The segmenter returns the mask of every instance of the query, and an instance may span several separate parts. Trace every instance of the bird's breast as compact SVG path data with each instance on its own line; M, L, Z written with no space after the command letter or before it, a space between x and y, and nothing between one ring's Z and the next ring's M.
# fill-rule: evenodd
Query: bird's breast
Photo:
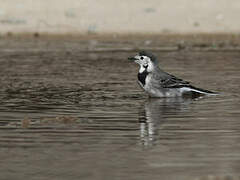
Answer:
M141 73L138 73L138 79L144 87L145 83L146 85L146 80L148 73L146 70Z

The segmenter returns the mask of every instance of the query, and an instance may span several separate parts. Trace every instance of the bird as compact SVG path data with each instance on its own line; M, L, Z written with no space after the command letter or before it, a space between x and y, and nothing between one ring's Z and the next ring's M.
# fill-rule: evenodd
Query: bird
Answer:
M197 98L206 95L216 95L219 93L211 91L195 87L189 82L179 78L166 72L159 68L159 64L156 56L153 54L149 52L145 51L140 51L136 56L130 57L128 59L135 62L135 63L139 64L140 68L137 76L139 85L142 87L149 96L150 97L162 98L163 97L188 97Z

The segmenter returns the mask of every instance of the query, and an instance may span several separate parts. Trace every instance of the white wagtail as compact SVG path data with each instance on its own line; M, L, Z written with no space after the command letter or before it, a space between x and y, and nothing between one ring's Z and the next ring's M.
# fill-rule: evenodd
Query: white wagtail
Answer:
M204 95L216 95L217 93L192 86L189 82L185 81L165 72L158 67L158 62L155 56L149 52L141 51L139 54L133 57L129 57L128 59L131 60L140 65L140 68L138 74L138 81L141 87L148 93L150 97L174 97L185 96L198 97Z

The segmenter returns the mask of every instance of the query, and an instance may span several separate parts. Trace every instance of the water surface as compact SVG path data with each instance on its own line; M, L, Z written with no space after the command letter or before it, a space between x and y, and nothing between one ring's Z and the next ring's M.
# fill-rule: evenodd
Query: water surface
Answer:
M238 179L240 172L240 98L239 94L240 82L240 57L239 52L189 50L177 51L156 51L155 54L159 57L160 65L163 69L179 77L192 82L195 86L221 92L221 95L196 99L169 98L155 99L149 99L136 83L137 66L128 61L127 57L137 53L123 50L117 51L92 51L83 47L93 46L95 42L67 41L51 41L29 40L18 42L19 41L1 41L0 64L0 157L1 161L0 165L1 179L100 179L109 180L118 179L139 180L152 179L183 180L220 178L225 179Z

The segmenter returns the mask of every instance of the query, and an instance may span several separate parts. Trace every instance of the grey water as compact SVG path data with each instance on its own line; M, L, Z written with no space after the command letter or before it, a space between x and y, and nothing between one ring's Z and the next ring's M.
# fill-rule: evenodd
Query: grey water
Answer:
M141 180L150 179L184 180L207 179L239 179L240 173L240 70L239 51L204 51L198 50L168 51L159 51L153 52L158 56L160 66L166 71L191 82L195 86L214 91L220 92L220 95L195 99L171 98L149 99L137 84L136 78L138 67L127 60L128 56L135 55L136 51L92 51L83 47L88 46L86 42L70 41L25 40L24 41L2 40L0 46L0 179L50 179L54 180L65 179Z

